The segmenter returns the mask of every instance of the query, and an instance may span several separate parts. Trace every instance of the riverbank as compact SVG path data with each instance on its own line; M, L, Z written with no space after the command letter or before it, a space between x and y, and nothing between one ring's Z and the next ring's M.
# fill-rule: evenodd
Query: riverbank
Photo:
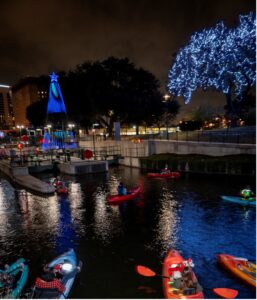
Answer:
M167 163L169 168L173 170L179 170L177 171L188 173L220 175L227 175L250 176L256 176L256 159L255 155L240 155L222 156L216 157L204 155L197 155L189 154L191 155L168 154L156 154L148 157L144 157L140 158L140 169L147 171L158 171L164 168Z

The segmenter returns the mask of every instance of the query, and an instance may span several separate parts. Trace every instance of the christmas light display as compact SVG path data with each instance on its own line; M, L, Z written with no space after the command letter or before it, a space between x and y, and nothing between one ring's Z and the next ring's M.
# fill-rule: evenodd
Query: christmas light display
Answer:
M65 113L66 115L66 109L64 101L60 87L57 78L59 77L53 72L51 76L50 74L51 80L49 92L49 96L47 110L47 114L60 113Z
M191 99L193 92L200 88L206 89L213 88L224 93L227 97L227 99L231 98L231 94L234 93L240 101L244 91L255 84L256 80L256 59L255 55L256 51L256 19L254 13L249 13L251 14L239 17L239 25L235 28L228 29L223 22L220 22L210 29L205 29L192 35L187 45L180 49L170 70L168 76L168 89L171 94L175 96L182 96L187 104Z

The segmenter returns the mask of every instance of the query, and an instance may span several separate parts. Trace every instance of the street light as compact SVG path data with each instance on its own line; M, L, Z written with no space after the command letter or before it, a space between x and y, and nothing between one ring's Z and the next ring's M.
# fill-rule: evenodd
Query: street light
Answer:
M164 120L166 124L166 129L167 139L169 139L168 126L168 121L167 117L168 109L166 106L166 111L165 113L166 117L165 115L165 120ZM170 95L166 93L166 95L165 93L163 97L164 99L163 101L167 107L167 104L171 96Z
M93 147L94 157L94 161L96 159L95 148L95 130L93 127L92 131L93 137Z
M21 130L25 127L22 125L18 125L16 126L19 130L19 136L21 139Z

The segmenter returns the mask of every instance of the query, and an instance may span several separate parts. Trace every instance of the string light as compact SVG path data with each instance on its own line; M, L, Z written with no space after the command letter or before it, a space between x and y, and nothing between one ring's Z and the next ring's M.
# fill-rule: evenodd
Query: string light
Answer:
M223 22L217 23L214 27L197 32L192 35L188 43L184 47L180 49L170 70L169 70L167 87L171 95L183 97L186 104L191 100L193 92L200 88L206 89L213 88L226 94L231 94L233 91L239 100L240 100L244 91L255 84L256 80L256 20L255 16L252 12L247 15L240 15L238 26L230 29L225 26Z

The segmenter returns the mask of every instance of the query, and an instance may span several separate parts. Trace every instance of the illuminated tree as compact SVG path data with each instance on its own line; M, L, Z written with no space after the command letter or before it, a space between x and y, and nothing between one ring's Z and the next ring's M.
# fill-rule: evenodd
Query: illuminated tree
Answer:
M225 94L229 112L234 114L234 109L232 103L232 97L234 94L239 102L245 93L255 84L256 78L255 72L256 66L256 60L255 56L256 50L256 19L254 13L249 13L251 14L239 17L239 25L235 28L230 29L225 26L223 22L220 22L210 29L205 29L192 35L189 42L185 47L181 48L175 58L175 61L169 72L168 79L168 91L175 96L182 96L187 104L191 99L193 92L200 88L206 89L213 88Z

